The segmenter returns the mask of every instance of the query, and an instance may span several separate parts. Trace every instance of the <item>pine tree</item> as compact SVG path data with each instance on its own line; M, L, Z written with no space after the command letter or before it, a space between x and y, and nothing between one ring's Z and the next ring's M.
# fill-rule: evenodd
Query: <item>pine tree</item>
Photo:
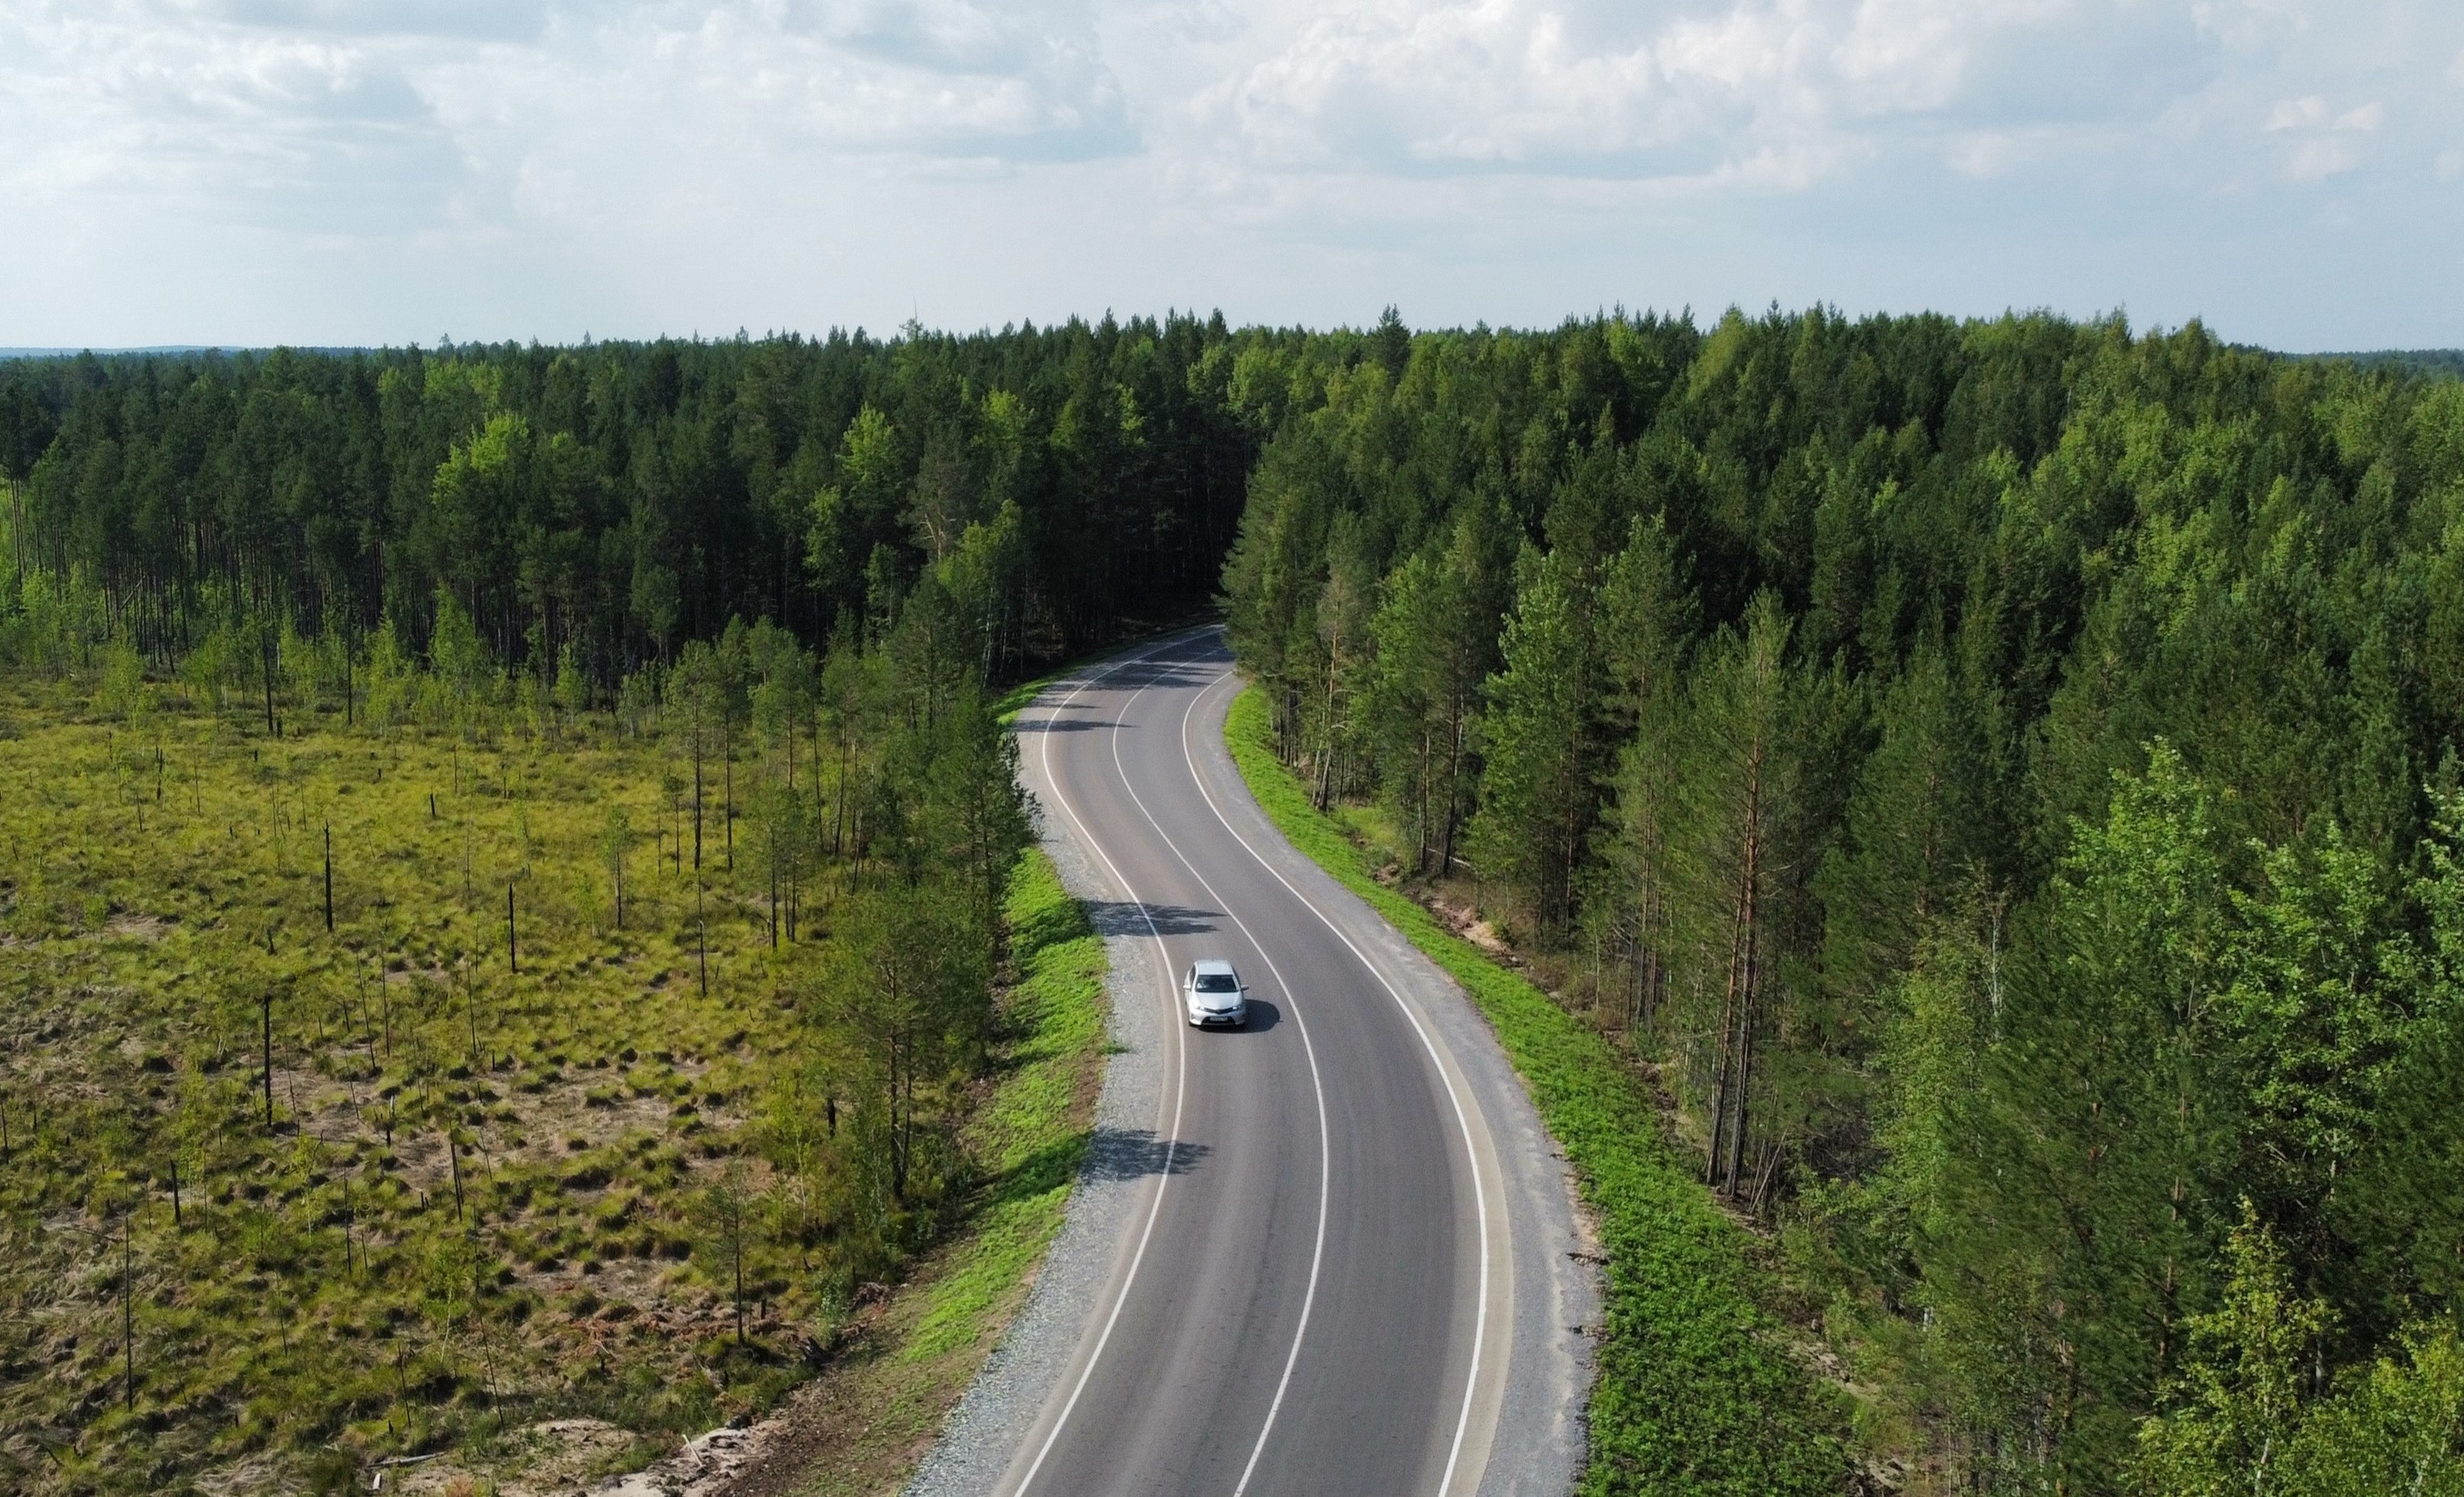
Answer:
M1787 832L1798 787L1799 757L1792 729L1798 690L1786 657L1791 628L1775 596L1764 593L1753 604L1743 630L1725 629L1705 648L1678 733L1685 751L1676 778L1674 916L1692 987L1686 1024L1707 1112L1706 1177L1727 1195L1760 1194L1748 1173L1749 1159L1763 1176L1776 1158L1776 1146L1754 1133L1758 1051L1769 1035L1786 946L1780 935L1781 889L1793 872Z
M1413 844L1413 873L1451 870L1457 836L1472 778L1470 729L1482 684L1490 670L1505 571L1495 561L1497 522L1494 512L1474 502L1459 514L1443 550L1416 553L1387 576L1370 627L1375 658L1364 714L1381 782L1393 793Z
M1664 1002L1672 964L1679 957L1673 934L1671 903L1677 877L1671 833L1676 817L1684 719L1683 671L1697 611L1691 594L1682 584L1672 539L1661 517L1637 521L1629 544L1610 564L1601 599L1603 665L1613 721L1624 728L1607 815L1603 874L1587 913L1622 952L1630 973L1621 1017L1624 1028L1650 1025Z
M1599 706L1599 671L1592 636L1589 602L1555 557L1529 550L1519 563L1516 602L1501 642L1502 668L1485 683L1485 704L1474 733L1484 760L1478 811L1470 828L1473 861L1482 877L1511 892L1544 931L1561 927L1571 914L1576 864L1591 828L1597 802L1592 720Z

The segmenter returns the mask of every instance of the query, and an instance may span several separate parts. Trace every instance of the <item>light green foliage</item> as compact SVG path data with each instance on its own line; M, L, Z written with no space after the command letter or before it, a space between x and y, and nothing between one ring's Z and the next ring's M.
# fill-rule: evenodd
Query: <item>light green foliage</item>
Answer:
M626 863L635 840L629 814L622 804L610 804L601 828L598 846L601 858L608 872L611 907L615 912L619 928L623 927L622 905Z
M492 689L495 667L486 644L478 637L470 614L451 592L440 586L435 602L434 627L429 651L429 666L438 681L452 693L458 707L481 698Z
M2243 1176L2264 1202L2269 1220L2289 1222L2314 1213L2334 1215L2343 1205L2337 1198L2375 1128L2391 1064L2404 1046L2408 1023L2372 937L2390 894L2379 861L2350 845L2331 822L2309 848L2290 847L2262 852L2257 890L2233 895L2241 926L2230 986L2220 998L2218 1022L2245 1077L2248 1111L2240 1140L2251 1164Z
M895 890L843 900L833 913L834 931L813 1000L816 1027L838 1037L841 1048L830 1060L831 1071L849 1091L851 1126L869 1140L864 1157L883 1176L889 1210L904 1210L917 1182L947 1167L940 1140L926 1123L947 1112L935 1089L961 1073L959 1059L980 1048L991 1020L983 965L988 944L962 903L936 888L922 899Z
M2325 1497L2357 1497L2390 1492L2421 1497L2455 1497L2464 1491L2464 1343L2450 1325L2436 1324L2410 1329L2398 1338L2390 1354L2374 1360L2337 1396L2312 1404L2286 1462L2287 1479L2277 1490Z
M958 1270L935 1281L913 1337L898 1354L910 1362L934 1358L979 1340L1057 1231L1089 1138L1092 1091L1104 1041L1103 945L1078 903L1068 897L1048 859L1037 851L1019 863L1006 890L1005 919L1018 974L998 1022L1007 1068L999 1092L962 1125L959 1142L987 1180L985 1198L969 1221L970 1239Z
M557 655L553 696L558 709L568 715L579 715L591 706L591 684L588 676L582 668L574 645L568 641L561 647Z
M80 568L62 576L30 568L18 574L5 608L0 608L0 663L12 662L54 677L89 667L99 647L109 637L105 599Z
M2308 1377L2316 1347L2330 1329L2326 1307L2296 1296L2280 1250L2248 1207L2227 1245L2228 1277L2218 1309L2188 1320L2192 1348L2186 1407L2143 1428L2140 1440L2142 1483L2151 1490L2189 1497L2283 1491L2301 1409L2301 1383Z
M2111 1469L2168 1371L2166 1349L2205 1295L2211 1219L2232 1133L2230 1073L2211 1013L2225 959L2215 841L2206 793L2160 744L2146 777L2122 782L2105 822L2081 828L2057 882L2037 955L2013 959L1998 950L1991 912L1974 912L1965 936L1947 924L1903 987L1890 1033L1890 1138L1904 1148L1880 1181L1881 1210L1905 1214L1898 1249L1912 1259L1916 1281L1903 1288L1928 1311L1921 1334L1903 1352L1910 1400L1938 1399L1956 1424L1989 1424L2002 1406L2032 1409L2044 1443L1992 1464L2046 1466L2076 1482ZM2146 1325L2174 1328L2167 1337L2140 1333Z
M2326 1305L2299 1295L2274 1236L2249 1212L2226 1246L2230 1275L2217 1310L2191 1319L2192 1353L2174 1411L2143 1426L2133 1472L2135 1488L2150 1497L2351 1497L2397 1493L2443 1497L2464 1492L2464 1346L2449 1323L2409 1327L2390 1354L2343 1373L2334 1387L2320 1387L2320 1344L2336 1329Z
M1467 811L1475 756L1470 730L1482 682L1493 665L1493 639L1507 578L1494 552L1499 522L1482 511L1467 511L1454 526L1442 549L1417 553L1388 576L1370 625L1375 658L1365 716L1380 780L1396 803L1410 835L1411 872L1419 874L1455 866L1457 833Z
M862 1497L900 1488L1025 1297L1032 1270L1057 1231L1089 1138L1105 1050L1103 944L1043 854L1030 851L1014 870L1003 903L1012 978L995 1023L993 1085L958 1133L958 1144L973 1165L972 1183L955 1209L961 1230L928 1258L827 1371L811 1405L824 1413L823 1426L803 1425L827 1444L822 1459L801 1475L797 1490L814 1497Z
M837 465L841 481L820 491L813 499L806 543L808 564L825 587L846 591L876 548L891 535L899 515L899 460L894 430L886 414L869 404L858 411L843 435Z
M1793 844L1803 766L1801 724L1808 686L1786 662L1789 627L1773 597L1758 597L1743 630L1725 630L1706 644L1681 716L1672 726L1680 745L1670 820L1672 916L1664 951L1676 975L1663 1016L1693 1042L1684 1051L1685 1079L1707 1115L1705 1143L1708 1177L1729 1196L1758 1197L1771 1174L1775 1130L1757 1118L1755 1102L1777 1089L1756 1083L1755 1070L1771 1067L1770 1039L1788 1021L1787 1002L1805 994L1785 982L1791 927L1788 896L1803 854Z
M105 648L98 701L103 712L121 718L132 727L139 725L147 704L143 660L126 641L115 641Z

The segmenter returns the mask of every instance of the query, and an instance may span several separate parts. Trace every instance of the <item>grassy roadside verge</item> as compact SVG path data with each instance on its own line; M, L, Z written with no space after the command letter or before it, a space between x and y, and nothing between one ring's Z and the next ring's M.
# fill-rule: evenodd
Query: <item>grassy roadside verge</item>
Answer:
M1081 657L1040 676L1004 689L992 706L996 718L1004 727L1013 726L1017 716L1053 683L1075 672L1107 663L1151 646L1186 628L1185 624L1159 633L1135 637Z
M980 1199L959 1229L886 1303L855 1352L810 1385L781 1442L774 1466L744 1486L752 1490L844 1497L894 1491L904 1485L1024 1299L1036 1269L1060 1226L1090 1130L1105 1048L1104 955L1101 941L1043 851L1031 848L1012 876L1006 907L1018 980L1010 992L997 1082L963 1129L963 1142L986 1179Z
M1250 689L1234 700L1225 730L1232 756L1262 807L1295 846L1367 901L1460 983L1488 1018L1547 1125L1579 1173L1607 1253L1607 1306L1590 1410L1590 1454L1580 1490L1586 1494L1837 1494L1848 1486L1850 1465L1835 1415L1784 1347L1778 1323L1757 1306L1746 1234L1717 1211L1688 1167L1664 1145L1651 1101L1609 1045L1523 979L1449 932L1427 910L1372 879L1361 853L1274 756L1265 701Z

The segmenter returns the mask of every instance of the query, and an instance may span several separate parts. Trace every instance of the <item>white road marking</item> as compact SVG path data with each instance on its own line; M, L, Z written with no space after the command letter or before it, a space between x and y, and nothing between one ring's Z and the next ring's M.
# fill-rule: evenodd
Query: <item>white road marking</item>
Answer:
M1023 1497L1067 1423L1102 1355L1137 1276L1173 1172L1182 1103L1186 1094L1187 1036L1177 1000L1166 998L1173 1008L1177 1062L1173 1111L1163 1169L1133 1259L1098 1338L1069 1396L1031 1464L1013 1490L1013 1497ZM1167 995L1172 994L1172 963L1158 929L1143 902L1075 812L1050 769L1050 722L1089 686L1129 665L1147 658L1179 641L1167 640L1143 652L1121 659L1081 682L1051 710L1040 753L1046 782L1086 844L1101 858L1125 894L1139 907L1156 949Z
M1432 1037L1397 988L1324 911L1292 884L1230 823L1199 771L1189 744L1189 724L1197 705L1234 674L1228 671L1197 695L1184 715L1182 746L1192 776L1217 818L1252 857L1321 920L1386 989L1420 1039L1446 1088L1458 1122L1475 1189L1476 1215L1480 1223L1481 1256L1480 1288L1469 1375L1447 1462L1436 1497L1446 1497L1452 1486L1479 1384L1489 1293L1490 1268L1489 1223L1478 1153L1463 1100Z
M1233 922L1264 960L1289 1007L1300 1031L1311 1075L1320 1133L1320 1183L1317 1220L1310 1266L1299 1319L1267 1415L1232 1495L1243 1497L1280 1412L1310 1319L1321 1271L1330 1207L1331 1138L1322 1076L1307 1024L1296 997L1265 946L1160 826L1131 783L1119 755L1117 727L1113 738L1113 757L1125 789L1158 837ZM1185 711L1182 736L1185 746L1188 715ZM1203 690L1192 698L1192 707L1206 693ZM1193 760L1189 765L1195 782L1197 769Z
M1184 715L1181 736L1185 762L1211 811L1249 854L1327 927L1383 986L1417 1033L1448 1092L1473 1180L1481 1242L1480 1279L1469 1376L1437 1497L1450 1493L1480 1382L1491 1274L1490 1223L1477 1149L1463 1098L1433 1039L1402 993L1335 922L1276 868L1232 825L1200 774L1189 744L1189 726L1198 704L1234 675L1228 671L1194 696ZM1051 770L1049 730L1039 749L1045 779L1064 811L1139 911L1155 944L1174 1016L1177 1061L1172 1125L1162 1175L1127 1273L1092 1351L1060 1414L1011 1497L1023 1497L1060 1437L1108 1344L1143 1262L1172 1172L1186 1085L1186 1021L1179 1009L1168 951L1150 912L1075 811ZM1295 1335L1266 1420L1233 1494L1243 1497L1278 1417L1308 1326L1319 1276L1328 1216L1331 1146L1322 1081L1308 1029L1289 986L1261 942L1168 836L1131 784L1119 754L1117 722L1111 744L1116 770L1142 816L1257 949L1290 1005L1300 1030L1316 1091L1321 1139L1320 1210L1310 1273ZM1057 714L1095 682L1184 641L1177 636L1114 663L1079 683L1052 711ZM1141 686L1131 704L1149 688Z

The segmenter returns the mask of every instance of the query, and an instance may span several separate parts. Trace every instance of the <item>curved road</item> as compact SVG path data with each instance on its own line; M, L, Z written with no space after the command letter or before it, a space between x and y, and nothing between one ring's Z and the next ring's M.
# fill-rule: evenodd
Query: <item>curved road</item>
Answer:
M1097 1497L1101 1494L1409 1494L1563 1493L1578 1466L1589 1291L1562 1168L1491 1037L1456 989L1362 904L1283 842L1248 796L1222 744L1222 714L1240 683L1217 633L1177 636L1053 686L1019 718L1023 764L1055 849L1115 951L1116 1029L1146 1062L1148 1119L1118 1118L1095 1153L1121 1190L1101 1262L1080 1276L1069 1305L1044 1307L1061 1351L990 1441L1007 1445L983 1469L997 1497ZM1203 956L1228 957L1250 988L1251 1023L1242 1031L1192 1030L1177 1020L1177 974Z

